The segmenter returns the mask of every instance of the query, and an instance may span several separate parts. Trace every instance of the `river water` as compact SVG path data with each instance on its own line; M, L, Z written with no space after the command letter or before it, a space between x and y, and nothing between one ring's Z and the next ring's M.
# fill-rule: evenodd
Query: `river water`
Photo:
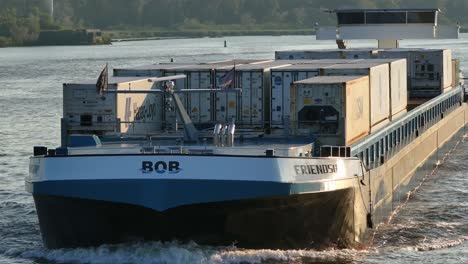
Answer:
M468 160L468 144L462 139L458 140L455 149L444 158L445 162L427 176L425 181L393 218L392 222L379 226L369 247L361 250L344 250L330 249L322 251L296 250L283 251L273 250L242 250L234 246L219 248L200 246L192 243L182 244L176 241L164 243L154 242L118 245L84 249L46 250L42 245L38 223L32 198L24 189L24 178L28 173L28 160L34 145L59 146L60 120L62 109L62 83L87 79L95 79L106 63L113 67L127 67L169 61L172 57L177 62L214 61L230 59L272 59L275 50L298 49L315 49L334 48L334 43L317 41L311 36L282 36L278 37L237 37L123 42L105 46L29 47L0 49L0 263L438 263L453 264L468 263ZM416 42L404 41L401 46L413 47L452 48L455 56L461 59L461 68L468 71L468 34L457 40ZM353 47L376 46L374 42L350 42ZM229 47L223 48L225 39Z

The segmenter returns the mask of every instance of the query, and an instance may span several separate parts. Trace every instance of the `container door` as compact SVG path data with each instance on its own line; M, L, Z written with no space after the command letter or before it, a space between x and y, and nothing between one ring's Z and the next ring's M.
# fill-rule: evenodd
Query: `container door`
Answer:
M227 121L230 122L234 120L235 121L239 120L238 113L238 108L239 94L235 92L229 92L225 94L226 100L226 113ZM238 80L235 75L235 84L232 85L239 86ZM237 88L239 87L235 87L233 88Z
M240 86L242 89L242 118L241 123L244 124L251 124L252 109L251 90L251 72L240 72L241 77L240 78L241 82Z
M283 84L285 83L284 78L287 76L291 76L291 72L276 71L272 71L271 76L272 80L271 81L272 86L271 105L272 125L282 125L284 107L283 103L285 98L283 94L284 88Z
M200 100L199 99L200 107L199 105L200 117L200 122L203 123L210 123L211 121L211 93L207 92L204 92L199 94ZM200 73L199 86L200 89L208 89L212 87L211 78L212 74L213 73L210 71Z
M218 122L226 122L227 120L226 110L227 100L227 94L225 93L216 93L214 97L215 97L216 118L215 120ZM218 89L222 89L221 84L221 78L227 73L224 71L219 71L221 72L216 72L216 88Z
M201 112L200 105L201 107L201 94L199 93L189 93L188 95L187 93L188 101L188 108L187 110L193 123L195 124L199 124L201 122L200 118ZM200 72L194 72L190 75L190 79L188 80L189 88L190 89L200 89Z
M253 126L254 125L259 125L263 126L263 72L252 72L251 75L251 83L250 90L251 88L252 113L251 118Z

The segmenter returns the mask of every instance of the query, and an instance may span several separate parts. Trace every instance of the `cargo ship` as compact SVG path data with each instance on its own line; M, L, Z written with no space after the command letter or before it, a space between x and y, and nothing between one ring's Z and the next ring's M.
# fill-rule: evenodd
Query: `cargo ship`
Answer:
M34 156L30 158L29 175L25 180L27 191L33 194L44 244L47 248L84 247L144 240L178 240L210 245L235 245L239 247L288 249L292 248L355 247L364 245L376 224L386 221L405 196L435 163L451 138L455 137L468 120L468 112L457 62L448 49L397 49L401 38L449 38L458 36L458 28L444 29L437 24L438 9L386 10L335 10L338 20L337 28L319 30L317 38L335 40L341 49L321 51L277 51L275 60L262 61L240 60L185 64L169 63L114 70L112 78L103 71L97 80L63 84L62 142L59 148L34 147ZM374 49L346 49L346 39L379 39L379 47Z

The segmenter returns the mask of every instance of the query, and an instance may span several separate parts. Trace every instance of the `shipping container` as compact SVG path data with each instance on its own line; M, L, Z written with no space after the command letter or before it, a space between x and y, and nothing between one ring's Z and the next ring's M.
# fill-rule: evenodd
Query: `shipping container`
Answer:
M275 51L275 59L280 60L301 60L305 59L309 60L322 59L364 59L377 58L377 54L380 49L338 49L334 50L303 50L281 51Z
M235 71L235 87L243 89L241 93L217 93L215 97L216 117L216 122L231 122L233 119L239 125L252 127L263 128L269 122L270 116L271 79L270 70L274 68L288 66L280 61L271 61L271 62L251 64L236 66ZM217 88L222 88L222 77L233 68L226 68L222 69L216 69L216 77L215 79Z
M389 67L387 63L360 63L356 64L340 64L320 69L320 75L324 76L361 75L369 76L370 102L370 125L374 126L390 117L390 88Z
M444 49L387 49L379 51L378 56L380 58L407 58L407 64L408 90L410 99L425 98L432 98L444 92L444 89L452 85L452 54L450 50Z
M460 63L458 59L452 59L452 87L458 87L460 84Z
M162 94L137 94L115 93L117 91L122 91L131 89L136 90L152 90L161 88L159 83L148 82L148 79L121 77L110 77L109 82L108 89L101 94L96 90L96 80L76 84L68 83L63 85L63 93L64 103L63 114L67 127L68 133L81 133L86 132L101 135L112 132L119 132L127 134L140 134L153 133L161 130L162 120Z
M369 115L369 77L365 76L320 76L300 81L294 83L291 90L291 105L292 115L290 129L290 133L294 136L303 136L316 137L320 145L325 145L348 146L368 135L370 130Z
M393 115L392 116L390 121L394 121L404 116L408 111L409 110L405 109Z
M237 64L237 65L261 62L264 60L224 60L222 61L216 61L200 63L162 63L147 65L140 66L128 68L115 68L113 71L113 75L117 77L160 77L164 76L164 71L174 71L180 68L193 66L200 65L217 65L216 68L223 65L227 66Z
M369 59L362 62L379 63L388 63L389 67L390 85L390 115L392 116L406 109L408 100L407 83L407 64L406 59Z
M351 63L354 64L363 61L363 59L317 59L315 60L295 60L298 62L304 61L308 61L311 64L347 64ZM298 63L293 63L296 64Z
M318 76L320 68L331 66L335 64L297 64L276 68L271 70L271 125L275 128L282 127L287 123L290 118L290 87L294 82Z
M113 75L116 77L163 77L163 70L170 70L191 65L193 63L162 63L160 64L145 65L136 67L128 68L115 68L113 71Z
M223 63L219 64L204 64L192 65L171 70L164 70L164 76L178 75L182 74L186 75L186 79L179 79L175 81L175 89L178 90L210 89L214 88L214 76L215 68L220 67L225 67L232 68L232 66ZM179 96L191 119L195 126L199 128L203 128L211 126L213 122L213 104L212 93L208 92L201 92L197 93L179 93ZM174 102L169 102L170 107L167 108L164 114L164 118L166 126L169 130L173 130L175 126L181 126L178 114L175 108Z
M118 69L114 71L114 74L135 76L136 75L156 75L165 77L170 76L184 74L187 78L175 80L175 89L180 90L185 89L189 90L198 89L210 89L215 88L215 69L232 69L234 65L239 66L247 64L251 64L272 63L272 60L225 60L194 64L194 63L187 64L175 63L161 64L142 66L129 69ZM178 94L192 121L197 128L202 129L212 126L216 122L214 108L215 94L210 92L198 92L196 93L178 93ZM164 129L169 130L176 130L183 127L172 98L164 98L166 105L163 115L164 123ZM235 93L224 94L224 96L236 97Z

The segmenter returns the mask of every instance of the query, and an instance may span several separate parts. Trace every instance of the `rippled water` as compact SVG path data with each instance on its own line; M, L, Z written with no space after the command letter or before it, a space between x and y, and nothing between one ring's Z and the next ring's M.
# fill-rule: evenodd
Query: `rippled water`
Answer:
M238 58L261 59L272 59L274 50L295 49L312 49L335 48L332 42L319 42L308 36L280 37L227 37L228 48L223 48L224 38L149 41L116 43L110 46L92 46L13 48L0 49L0 263L410 263L468 263L468 154L468 144L464 141L459 141L456 148L448 155L442 158L446 161L429 175L419 189L411 195L405 206L401 208L390 223L379 226L369 247L361 250L339 250L331 249L323 251L292 250L288 251L266 250L244 250L233 247L214 248L190 244L152 242L140 244L127 244L86 249L48 250L43 248L33 201L30 195L24 191L24 178L28 172L28 159L34 145L58 146L59 142L59 122L62 110L61 83L96 78L105 63L113 67L124 67L168 61L172 58L179 62L196 61L212 61ZM463 69L468 69L468 35L459 40L423 42L426 47L448 47L453 49L455 56L461 59ZM350 42L354 47L375 46L376 42ZM417 42L403 42L404 46L418 46Z

